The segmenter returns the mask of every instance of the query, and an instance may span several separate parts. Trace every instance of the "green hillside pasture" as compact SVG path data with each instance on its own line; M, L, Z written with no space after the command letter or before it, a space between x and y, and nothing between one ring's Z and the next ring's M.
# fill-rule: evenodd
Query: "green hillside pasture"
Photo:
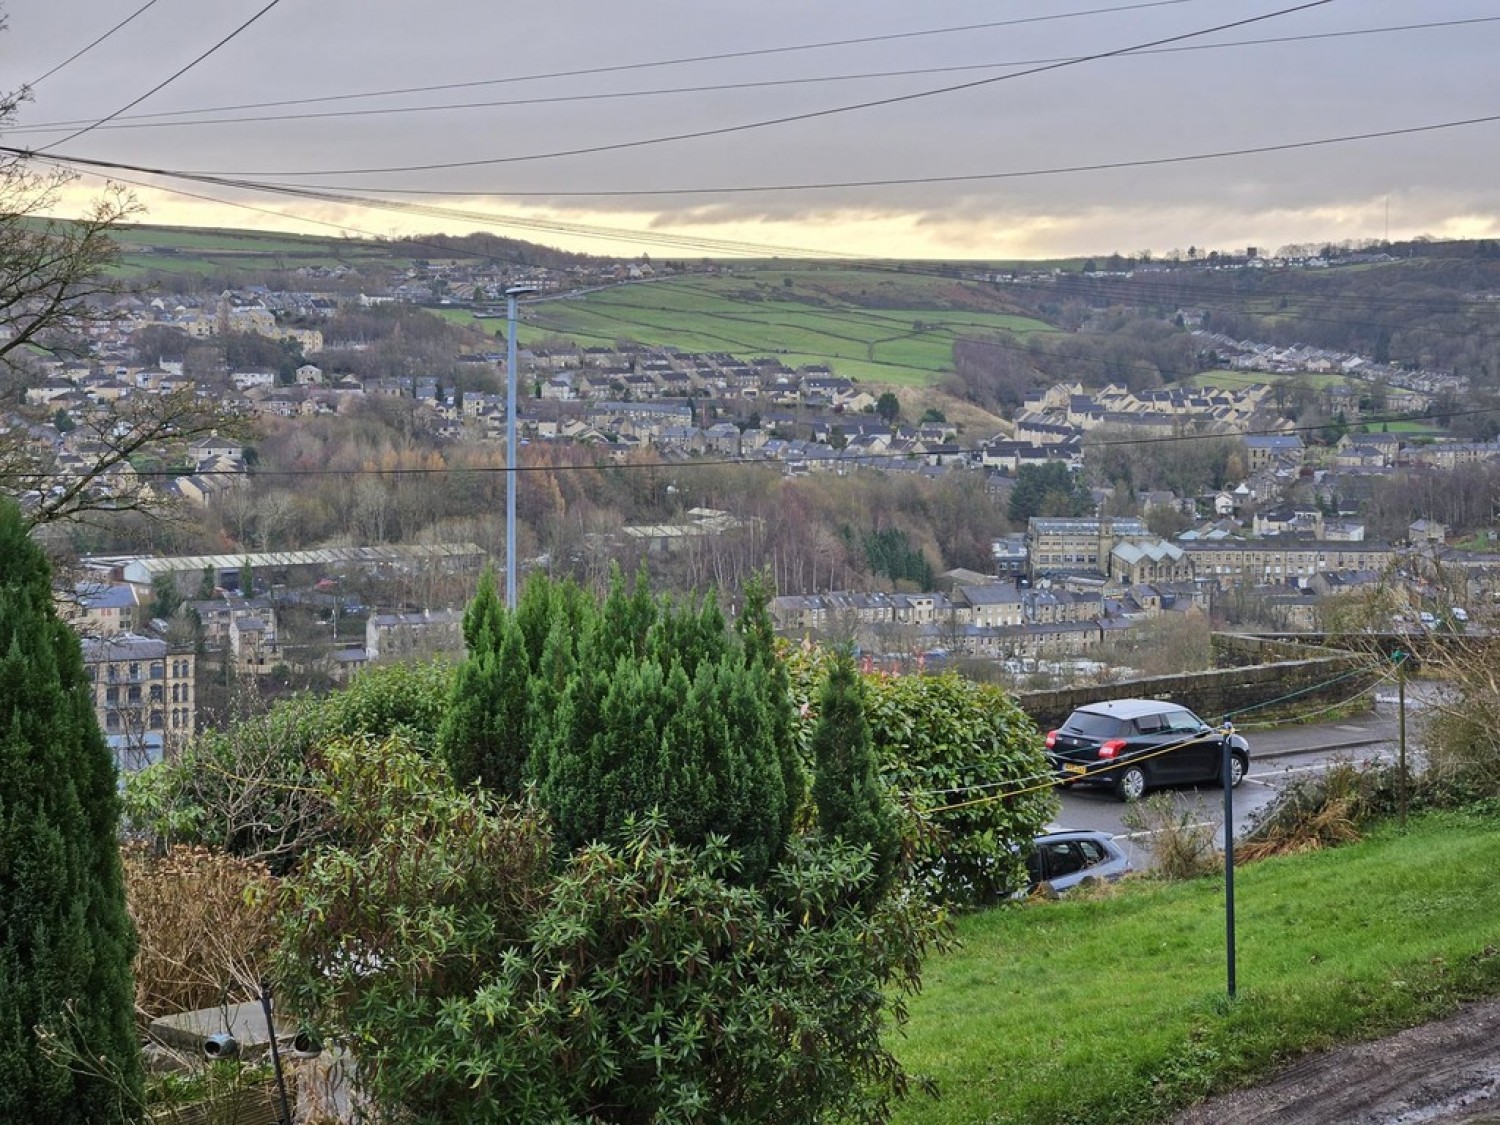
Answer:
M185 228L126 226L113 233L122 250L120 272L128 275L149 272L191 275L230 270L266 270L372 262L392 263L390 248L377 242L282 233Z
M1238 999L1226 1001L1223 880L1164 885L1141 882L1102 897L997 909L961 920L959 950L929 959L905 1036L894 1045L906 1068L937 1080L940 1100L914 1093L899 1120L926 1123L1130 1123L1156 1121L1212 1092L1244 1084L1307 1051L1378 1035L1438 1018L1463 1001L1500 991L1500 881L1492 877L1500 825L1493 817L1432 816L1414 820L1407 835L1385 828L1358 845L1251 865L1237 870Z
M764 287L745 289L739 279L711 279L715 284L665 282L622 286L569 299L539 302L527 308L520 339L528 344L550 336L569 338L584 346L606 344L622 339L701 352L725 352L743 359L774 354L790 365L826 363L836 374L871 382L924 386L952 368L952 344L959 335L983 335L1005 330L1019 334L1051 330L1045 323L1011 314L964 309L872 308L833 303L807 303L783 297Z

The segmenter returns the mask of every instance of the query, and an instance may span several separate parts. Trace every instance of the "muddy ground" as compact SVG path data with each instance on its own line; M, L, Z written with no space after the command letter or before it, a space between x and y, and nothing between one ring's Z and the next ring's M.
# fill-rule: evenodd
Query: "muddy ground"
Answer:
M1259 1086L1209 1100L1175 1119L1174 1125L1476 1125L1500 1125L1500 1000L1468 1006L1449 1019L1405 1031L1389 1038L1354 1045L1303 1059Z

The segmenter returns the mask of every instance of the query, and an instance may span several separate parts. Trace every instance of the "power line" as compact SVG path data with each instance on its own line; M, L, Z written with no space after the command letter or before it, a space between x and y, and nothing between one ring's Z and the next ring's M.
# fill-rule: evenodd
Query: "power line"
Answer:
M267 4L247 20L194 59L141 95L110 114L39 150L44 151L76 139L113 120L161 90L206 59L239 35L282 1L270 0Z
M477 223L620 241L656 243L674 248L719 254L725 253L771 256L784 254L811 258L819 253L805 248L774 246L654 232L625 231L621 229L492 215L484 212L467 211L328 193L316 189L208 179L154 169L139 169L148 173L172 176L196 182L202 181L252 190L258 188L293 197L368 206L372 208L427 215L440 218L457 218ZM187 192L177 192L185 196L242 207L252 211L343 230L359 230L348 225L305 219L248 205ZM133 168L138 166L73 158L46 157L51 161L91 167ZM853 261L828 253L836 260L874 270L890 270L889 264ZM1249 300L1261 299L1261 293L1216 298L1221 304L1208 303L1210 308L1236 308L1221 302L1232 299ZM1389 325L1359 324L1340 319L1334 323L1346 326L1390 329ZM1473 335L1469 332L1453 333L1442 330L1425 329L1444 335ZM1137 291L1148 292L1145 283L1131 280ZM1183 294L1172 289L1167 295L1171 299L1185 299ZM461 248L435 247L447 253L462 252ZM1040 288L1032 283L1015 283L1022 288ZM920 275L922 271L905 268L900 272ZM0 147L0 151L12 151L24 156L24 151ZM1204 298L1194 293L1190 299L1203 303ZM1369 304L1359 298L1350 298L1351 303ZM1320 319L1301 313L1303 320ZM1307 297L1333 302L1327 295L1321 298ZM1422 130L1441 126L1421 126Z
M1123 161L999 172L741 187L699 187L640 191L629 189L582 192L516 192L518 196L594 197L753 193L948 183L1076 174L1214 160L1405 136L1500 122L1500 113L1479 117L1260 146ZM349 193L314 185L300 186L253 180L238 180L143 165L81 157L50 155L44 159L84 170L97 169L117 179L121 170L233 189L467 221L482 224L648 243L668 240L661 232L629 231L622 228L579 229L581 224L569 224L425 205ZM830 251L703 239L694 236L672 235L671 244L689 248L767 256L826 257L845 262L877 261L851 258ZM39 157L36 151L0 144L0 152L24 159ZM238 207L249 205L180 191L182 195ZM283 218L354 230L347 224L328 224L271 211ZM417 189L384 189L404 194L428 194Z
M461 191L391 187L369 187L361 190L406 195L435 195L574 198L653 197L692 195L725 195L800 192L836 189L912 186L1007 180L1136 169L1300 150L1361 141L1413 135L1500 122L1500 113L1484 116L1306 140L1161 157L992 172L858 180L765 184L746 186L718 185L661 189L609 189L589 191ZM336 186L328 186L326 190L341 190Z
M699 241L691 239L685 240L658 234L641 234L604 228L583 228L579 225L567 225L566 233L581 234L589 237L610 238L622 241L655 241L679 247L685 244L694 249L708 249ZM280 217L287 217L280 213L246 204L222 200L169 188L174 193L188 197L223 203L257 212ZM1333 320L1311 316L1305 313L1299 313L1300 319L1337 324L1341 326L1383 329L1391 326L1350 321L1345 318ZM768 254L778 251L801 254L806 251L788 248L775 248L751 244L734 244L734 249L741 253ZM906 269L893 271L889 265L883 266L875 262L853 262L865 269L909 275L924 276L921 270ZM1191 294L1191 299L1211 309L1235 311L1241 311L1233 305L1222 303L1225 298L1217 298L1221 303L1205 300L1201 295ZM444 253L464 253L461 249L439 244L423 243L418 240L411 240L411 244L428 247ZM297 217L301 221L341 230L359 230L348 225ZM1466 331L1452 332L1440 329L1423 328L1423 330L1439 335L1460 336L1474 336L1474 332ZM478 213L464 213L476 221L487 221L501 225L508 225L505 219L493 219ZM525 225L545 229L557 229L565 224L539 223ZM1013 285L1023 288L1052 288L1032 283L1018 282ZM1088 357L1080 357L1080 361L1106 366L1105 361ZM1245 294L1240 299L1247 300L1262 299L1262 294ZM716 243L711 248L722 253L728 244ZM1176 378L1189 377L1198 372L1176 372ZM439 214L447 216L452 213L439 209L432 209ZM1174 292L1170 295L1174 300L1183 296ZM1010 350L1021 351L1026 350L1013 346ZM995 342L995 346L1006 347L1002 342ZM992 326L984 326L992 331L998 330ZM472 254L472 256L488 257L482 254ZM1480 334L1485 338L1490 338L1488 334ZM1244 315L1258 315L1253 312ZM714 292L704 288L704 292ZM724 294L714 294L722 298ZM371 205L379 206L378 201Z
M860 37L584 68L469 81L376 90L354 93L243 103L139 115L133 121L192 113L234 112L242 110L275 108L484 87L646 70L706 62L713 62L894 41L1128 12L1195 2L1191 0L1150 0L1144 2L1045 15Z
M0 151L81 169L107 171L109 178L144 187L157 186L121 179L115 170L119 169L238 190L256 191L298 199L357 205L372 209L444 219L457 219L482 225L616 241L652 244L705 254L845 260L838 252L720 239L658 231L639 231L580 223L500 215L391 200L369 199L286 185L262 185L109 162L40 154L0 146ZM358 230L350 224L320 223L350 230ZM213 200L231 206L243 206L233 200ZM211 200L215 198L183 192L191 197ZM299 216L285 215L281 217L303 221ZM162 189L177 192L175 188Z
M513 471L504 466L458 465L435 467L428 466L388 467L275 469L258 468L251 472L230 469L180 472L169 470L138 470L135 475L147 479L170 479L183 476L284 477L433 476L459 474L497 475ZM785 463L771 458L728 457L667 461L599 461L583 464L543 465L516 465L515 473L644 471L657 472L694 468L736 466L781 469ZM1088 444L1098 448L1179 443L1264 436L1285 436L1326 431L1327 424L1265 429L1238 429L1100 440ZM825 460L854 464L919 462L924 454L900 451L881 453L859 451L852 454L831 450ZM79 474L56 470L32 472L0 470L0 479L25 482L77 479ZM1408 414L1371 415L1360 419L1361 425L1433 420L1429 415ZM1443 416L1448 418L1500 414L1500 406L1448 411Z
M358 203L374 208L447 217L460 217L476 222L505 227L509 226L618 241L654 243L680 249L773 256L779 253L810 257L818 252L803 249L696 239L691 236L677 236L655 232L634 232L613 228L586 227L582 224L571 224L491 216L481 212L461 212L451 209L401 205L392 201L361 200L356 197L342 197L289 187L270 190L296 197L324 199ZM282 218L289 218L343 231L351 230L373 237L377 236L349 225L293 216L250 205L170 188L163 189L186 197L220 203ZM888 272L912 276L925 276L923 271L911 268L893 269L890 263L834 258L840 264L854 265L877 272ZM1299 312L1301 320L1336 324L1342 327L1371 328L1378 330L1391 330L1393 326L1318 317ZM1200 295L1192 294L1190 299L1211 309L1241 312L1233 305L1206 300ZM444 253L465 253L461 248L412 240L410 244L432 248ZM1434 335L1476 337L1472 331L1422 328ZM103 162L45 157L50 162L99 164ZM1052 288L1052 284L1012 283L1017 288ZM1080 356L1080 361L1107 366L1104 360ZM996 341L993 345L1020 352L1026 350ZM1241 300L1264 299L1262 294L1245 294ZM1177 378L1191 377L1195 372L1172 372ZM473 257L490 257L481 253L469 252ZM1180 299L1182 294L1172 293L1170 299ZM148 186L135 181L121 180L139 186ZM1490 339L1490 334L1483 333L1478 338ZM182 176L195 182L199 178ZM950 276L944 273L929 276ZM0 151L8 151L3 145Z
M900 104L986 87L1004 82L1214 34L1321 7L1333 0L1305 0L1305 2L1262 14L1191 31L1006 74L914 92L732 125L591 146L520 155L408 165L360 168L239 172L200 172L194 174L226 177L259 176L373 175L503 165L626 150L688 140L734 134Z
M112 36L156 4L160 0L147 0L141 6L114 26L31 82L26 85L33 88L52 76Z
M199 117L188 120L158 120L187 114L222 112L237 108L170 111L118 119L105 130L174 128L397 115L642 98L911 77L936 74L994 70L1077 61L1077 55L986 63L812 76L649 89L567 94L471 102L229 117ZM1124 58L1296 43L1500 22L1500 16L1494 16L1230 41L1225 43L1187 44L1132 52ZM58 121L32 124L8 130L14 136L74 127L83 121ZM457 195L489 194L445 189L425 193ZM276 104L305 104L335 99L311 98ZM347 97L376 97L378 93L342 96Z

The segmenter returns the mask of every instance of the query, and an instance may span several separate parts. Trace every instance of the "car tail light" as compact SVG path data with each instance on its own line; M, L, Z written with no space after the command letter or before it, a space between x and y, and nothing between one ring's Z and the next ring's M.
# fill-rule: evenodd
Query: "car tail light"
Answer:
M1098 749L1097 756L1102 759L1114 759L1127 745L1126 741L1119 739L1114 739L1104 742Z
M1059 732L1056 730L1050 730L1045 737L1045 744L1048 749L1054 748Z

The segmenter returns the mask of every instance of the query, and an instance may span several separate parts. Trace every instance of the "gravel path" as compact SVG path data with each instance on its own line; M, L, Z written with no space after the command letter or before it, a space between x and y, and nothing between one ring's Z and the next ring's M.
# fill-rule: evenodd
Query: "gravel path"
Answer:
M1175 1119L1174 1125L1475 1125L1500 1125L1500 1000L1468 1006L1449 1019L1415 1028L1385 1039L1355 1045L1300 1060L1263 1085L1208 1100Z

